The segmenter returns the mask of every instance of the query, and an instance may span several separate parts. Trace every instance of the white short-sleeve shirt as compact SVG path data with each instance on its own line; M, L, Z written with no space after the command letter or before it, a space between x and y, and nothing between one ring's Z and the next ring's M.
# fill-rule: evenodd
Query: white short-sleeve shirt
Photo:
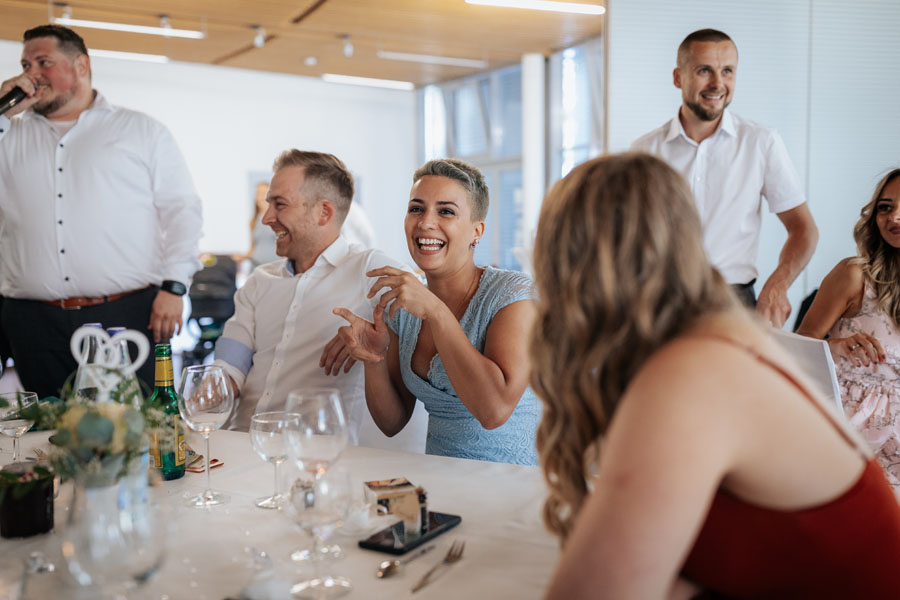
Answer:
M794 208L806 202L800 182L780 135L773 129L742 118L726 110L715 133L698 144L687 136L678 116L660 127L637 139L631 149L657 155L684 176L694 194L703 229L704 245L711 262L730 284L743 284L757 278L756 262L764 199L770 212L780 213Z

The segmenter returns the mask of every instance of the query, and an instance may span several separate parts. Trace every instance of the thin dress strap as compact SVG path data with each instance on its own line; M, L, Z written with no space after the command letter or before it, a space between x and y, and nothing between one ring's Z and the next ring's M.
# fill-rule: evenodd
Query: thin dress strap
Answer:
M725 336L710 334L703 334L699 336L726 343L732 346L745 351L761 363L769 367L778 373L801 392L810 402L826 419L843 439L852 447L868 462L870 458L855 440L849 436L828 411L821 404L811 392L792 374L781 366L761 354L749 345Z

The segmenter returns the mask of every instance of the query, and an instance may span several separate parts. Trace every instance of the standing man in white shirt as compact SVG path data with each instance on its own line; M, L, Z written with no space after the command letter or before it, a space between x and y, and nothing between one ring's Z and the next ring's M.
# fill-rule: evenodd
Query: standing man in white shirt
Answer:
M736 46L727 34L713 29L703 29L689 34L679 47L673 76L675 87L681 89L683 102L675 118L635 141L631 149L658 155L684 176L693 191L703 227L704 245L711 261L747 305L754 306L763 319L780 329L792 311L786 292L808 262L817 244L818 232L805 200L799 179L780 136L775 130L742 118L726 110L734 94L738 57ZM778 265L762 288L757 302L753 288L757 275L756 263L761 225L763 198L787 229L787 238L779 257Z
M354 186L352 177L342 161L330 154L292 149L281 154L274 163L274 173L267 195L268 208L261 221L276 233L276 254L285 258L256 268L235 295L235 311L216 344L216 362L227 371L240 398L229 427L246 431L253 413L284 409L289 392L300 388L333 387L340 390L350 427L351 443L356 443L358 430L366 412L363 369L353 369L345 351L334 360L333 377L324 370L326 345L333 349L340 344L330 344L345 321L332 313L336 306L348 306L359 314L370 314L381 296L367 297L376 279L366 276L369 271L388 265L407 268L378 250L348 243L340 231L350 209Z
M76 364L68 348L72 332L86 322L99 322L106 326L122 326L145 332L157 342L167 341L181 325L182 299L191 276L200 267L197 244L201 233L201 206L184 159L167 128L144 114L110 105L92 86L90 60L82 37L68 28L47 24L25 31L21 65L24 72L0 84L0 97L18 86L27 96L0 119L0 293L3 297L2 321L23 387L44 396L56 394ZM153 387L153 362L148 360L138 375Z

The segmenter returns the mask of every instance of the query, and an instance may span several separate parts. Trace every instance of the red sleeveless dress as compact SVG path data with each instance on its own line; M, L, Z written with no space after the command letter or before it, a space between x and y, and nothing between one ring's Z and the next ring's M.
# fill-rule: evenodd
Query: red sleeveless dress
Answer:
M867 599L900 599L900 506L876 459L867 459L863 473L849 490L834 499L816 507L787 511L756 506L721 490L716 494L704 524L682 570L682 576L707 589L702 598ZM853 447L860 449L837 425L831 416L795 378L773 362L733 340L716 338L741 348L783 376L801 391Z

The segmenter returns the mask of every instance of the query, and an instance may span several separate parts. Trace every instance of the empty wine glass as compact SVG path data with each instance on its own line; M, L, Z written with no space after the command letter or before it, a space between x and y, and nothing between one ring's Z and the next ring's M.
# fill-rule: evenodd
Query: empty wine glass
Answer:
M19 438L35 424L33 418L28 418L21 412L36 404L38 400L36 392L25 392L10 392L0 394L0 432L7 436L13 437L13 455L12 462L17 462L19 458Z
M290 422L295 421L300 417L295 413L279 411L260 413L252 416L249 430L252 448L262 459L274 463L274 487L272 496L259 498L255 502L256 506L268 509L280 508L284 497L278 490L279 482L278 467L287 457L287 447L284 437L284 431Z
M288 454L299 468L319 478L336 461L348 443L348 430L339 392L332 388L291 391L286 404L286 411L297 414L298 418L292 421L285 430Z
M211 458L209 442L209 436L211 432L220 428L227 422L234 405L234 396L226 379L227 375L221 367L213 365L194 365L184 369L178 401L179 412L186 425L203 436L205 442L206 488L204 492L187 500L190 506L205 507L228 503L229 499L228 495L212 491L210 484L210 466Z
M293 585L291 589L292 598L330 599L346 594L352 589L351 583L346 577L322 573L322 558L328 554L321 550L324 540L340 523L346 517L351 501L351 482L348 473L331 471L327 473L321 473L312 479L298 479L292 485L287 506L289 515L303 530L313 538L312 562L314 576Z

